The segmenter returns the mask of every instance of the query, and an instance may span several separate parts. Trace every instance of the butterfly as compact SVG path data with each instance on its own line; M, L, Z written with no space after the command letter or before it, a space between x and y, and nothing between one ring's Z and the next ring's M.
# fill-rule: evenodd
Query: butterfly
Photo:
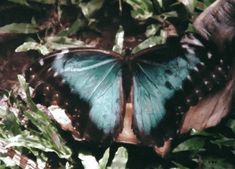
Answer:
M94 141L99 143L115 141L129 143L138 143L151 146L162 145L164 141L174 136L184 114L192 106L196 104L206 95L222 85L224 80L228 79L229 61L209 48L199 35L187 34L180 38L169 38L165 44L148 48L134 54L123 56L115 52L101 49L91 48L79 48L59 51L49 54L30 66L25 72L25 76L30 85L35 88L34 97L36 101L45 105L58 105L65 109L67 115L72 122L76 135L77 139Z

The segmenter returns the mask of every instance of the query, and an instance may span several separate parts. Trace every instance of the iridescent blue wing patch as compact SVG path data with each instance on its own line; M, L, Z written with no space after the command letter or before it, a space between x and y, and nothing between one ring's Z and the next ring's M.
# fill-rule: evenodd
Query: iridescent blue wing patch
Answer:
M52 64L52 68L61 76L70 87L74 93L79 95L81 99L87 102L90 106L89 118L92 122L96 124L97 128L101 130L106 134L114 133L114 128L121 124L120 123L123 102L122 97L122 85L121 66L117 59L110 57L103 53L93 52L82 52L78 53L69 53L69 55L57 55L55 59Z

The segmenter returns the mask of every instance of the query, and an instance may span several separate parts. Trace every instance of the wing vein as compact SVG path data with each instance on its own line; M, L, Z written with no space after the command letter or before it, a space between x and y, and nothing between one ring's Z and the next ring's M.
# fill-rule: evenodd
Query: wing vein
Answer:
M148 73L144 71L143 67L139 64L138 65L138 66L140 69L144 74L147 78L152 84L156 89L158 89L159 93L160 92L159 88L158 87L158 85L157 87L151 78L148 74Z
M65 70L63 71L67 72L65 71L74 72L80 72L85 71L99 67L109 63L114 62L114 60L106 60L108 61L103 61L92 65L81 68L72 68L74 69L69 68L65 68Z
M92 92L91 93L89 97L88 98L89 101L90 99L93 95L95 92L99 87L102 83L107 77L113 69L114 67L114 65L115 67L117 63L114 63L108 70L106 73L100 81L96 86Z
M154 63L150 61L146 60L141 60L138 62L140 62L151 65L156 66L162 66L164 64L156 63L154 61Z

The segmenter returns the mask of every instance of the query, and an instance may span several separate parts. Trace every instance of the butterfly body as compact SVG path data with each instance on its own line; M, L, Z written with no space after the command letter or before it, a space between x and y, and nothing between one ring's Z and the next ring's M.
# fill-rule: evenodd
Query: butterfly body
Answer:
M99 142L114 140L131 143L138 142L149 145L161 144L163 140L174 135L176 127L176 122L185 112L215 86L213 79L224 78L223 74L225 70L224 65L217 62L218 58L212 58L201 42L190 35L182 40L144 50L136 54L124 57L114 52L104 50L84 48L57 52L49 55L36 64L31 66L26 73L26 78L35 89L35 97L46 105L55 104L59 105L65 109L81 139L90 140L95 140Z

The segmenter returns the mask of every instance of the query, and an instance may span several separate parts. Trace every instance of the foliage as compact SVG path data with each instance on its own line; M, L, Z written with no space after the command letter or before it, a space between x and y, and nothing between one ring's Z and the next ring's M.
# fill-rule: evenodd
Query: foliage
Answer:
M19 81L23 90L23 95L26 95L25 100L20 100L10 93L7 95L12 99L11 106L7 105L8 99L1 99L0 112L0 121L1 119L0 128L0 142L6 149L14 147L19 150L26 149L28 153L32 153L35 157L46 156L41 153L44 152L52 152L57 153L58 157L66 159L71 162L71 149L65 145L65 142L62 137L58 134L58 130L54 123L48 117L45 113L38 109L31 99L29 93L29 89L23 77L19 75ZM23 119L19 120L19 116L23 116ZM45 161L45 159L41 159L41 161ZM6 98L7 96L2 97Z
M82 163L85 169L91 169L89 168L100 169L125 169L126 167L127 160L128 158L128 154L126 148L122 147L119 147L115 154L111 163L109 167L108 165L108 161L110 156L110 149L108 148L104 153L103 157L98 161L96 161L95 157L88 153L79 153L79 157L82 161Z
M29 23L11 23L13 24L6 25L1 27L0 29L0 33L18 33L27 34L39 32L38 31L37 26Z
M174 141L172 151L167 158L163 159L152 154L152 150L147 156L141 156L142 150L139 151L139 155L127 145L118 148L113 145L104 152L102 148L98 148L97 153L77 142L69 140L61 129L46 115L48 111L39 109L30 96L30 90L23 78L19 75L19 79L21 86L21 93L16 93L11 91L5 92L1 92L0 109L0 168L17 168L15 163L5 156L1 151L1 144L5 145L4 148L13 148L43 164L47 163L54 165L58 168L77 168L82 166L86 168L94 167L103 169L106 168L134 168L141 167L138 164L142 163L142 168L234 168L235 150L235 115L233 113L218 126L204 131L199 131L193 130L189 134L181 136ZM140 34L146 38L133 49L133 53L157 44L164 44L170 32L166 29L169 25L175 28L175 34L181 34L188 30L193 30L191 25L194 18L214 1L212 0L180 0L176 1L148 0L144 1L138 0L129 0L119 1L119 4L112 0L91 0L87 1L79 0L9 0L1 6L4 6L15 9L21 8L30 11L30 15L20 21L13 20L5 22L1 21L0 35L10 34L15 36L24 35L24 42L16 48L16 52L35 50L45 55L53 51L67 48L76 47L91 46L85 41L79 38L78 34L85 29L100 33L99 26L111 18L111 19L120 17L118 12L125 13L124 5L128 10L135 23L145 28ZM116 30L116 34L113 46L113 51L120 53L124 53L124 40L128 33L123 25L119 24ZM8 12L8 8L5 9L0 7L0 15ZM68 14L68 10L73 9L72 16ZM141 162L136 158L131 158L137 156L142 158ZM109 12L116 7L119 11ZM74 144L78 146L78 150L74 150ZM45 14L45 18L37 17ZM150 149L146 148L144 154ZM70 142L76 142L71 145ZM153 159L148 161L148 158ZM137 146L135 149L139 150Z

